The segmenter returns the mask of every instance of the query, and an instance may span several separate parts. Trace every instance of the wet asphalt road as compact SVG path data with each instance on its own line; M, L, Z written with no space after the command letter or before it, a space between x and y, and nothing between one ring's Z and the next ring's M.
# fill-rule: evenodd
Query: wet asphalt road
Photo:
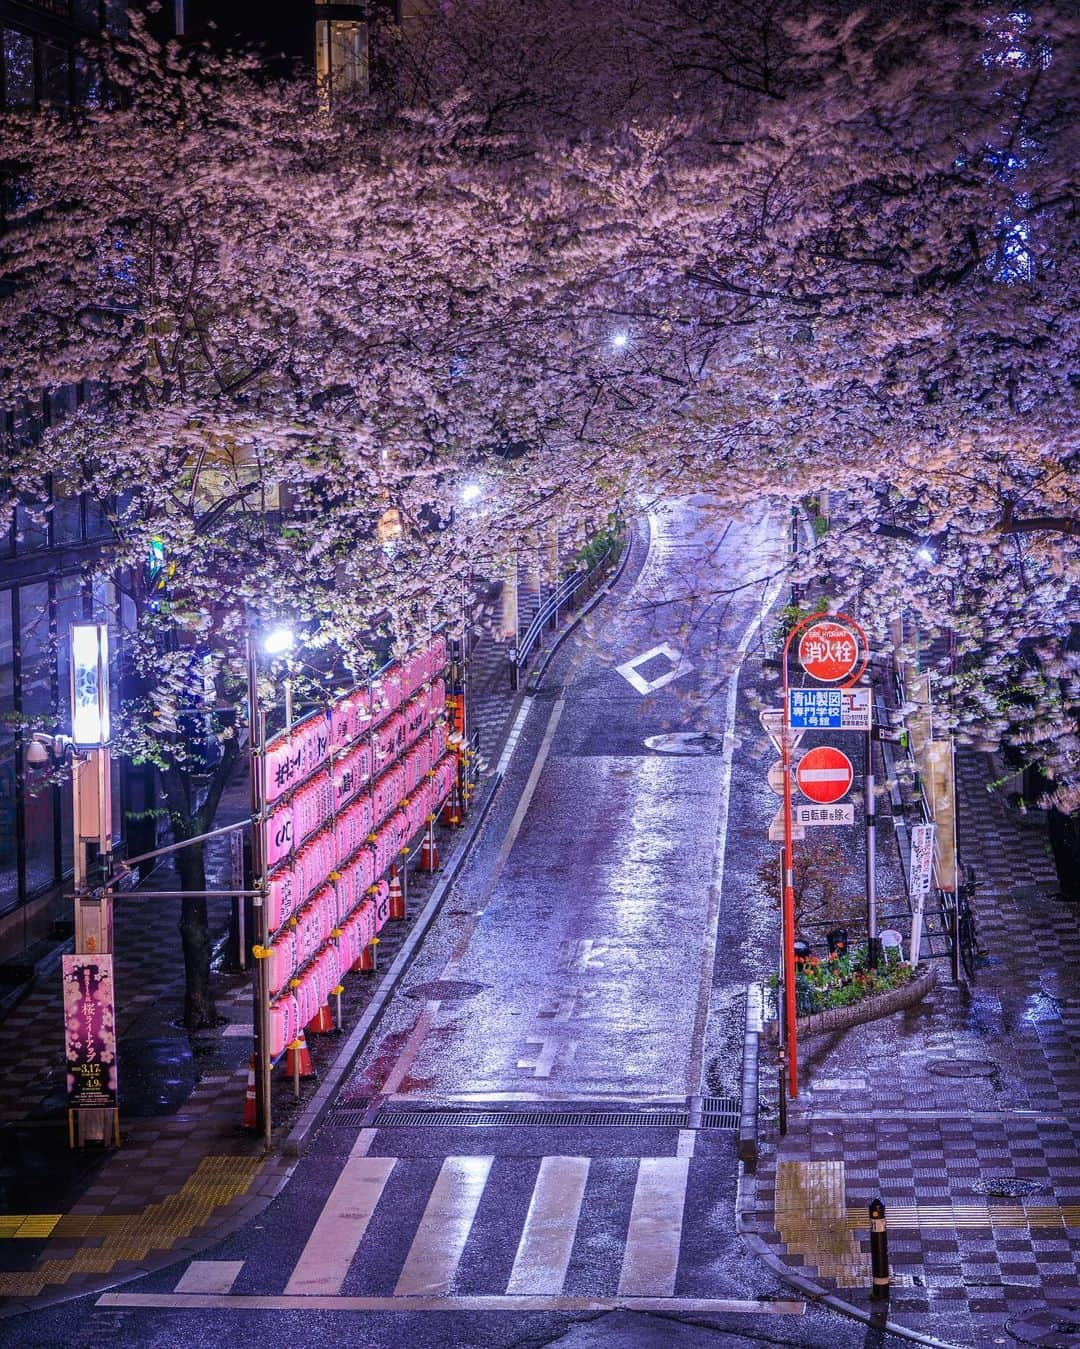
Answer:
M158 1294L169 1305L113 1307L85 1299L0 1325L0 1343L27 1345L223 1345L347 1343L368 1346L606 1346L789 1344L849 1346L892 1343L876 1332L819 1309L726 1309L715 1300L790 1300L793 1296L742 1244L732 1230L737 1167L731 1130L569 1122L564 1113L622 1102L630 1114L660 1105L682 1110L738 1081L742 981L766 965L773 916L750 905L727 846L734 704L731 678L756 632L782 535L776 520L718 523L687 502L651 515L648 540L615 593L561 650L540 693L527 704L519 744L480 841L339 1099L357 1118L330 1117L279 1198L256 1221L203 1255L205 1272L179 1265L125 1286L120 1296ZM464 1107L553 1112L550 1122L471 1128L451 1112ZM645 744L650 737L707 730L706 754L664 754ZM410 1111L450 1106L445 1122L368 1127L380 1108ZM650 1310L588 1308L587 1299L651 1296ZM209 1303L183 1295L205 1277L224 1291ZM506 1302L507 1290L552 1293L526 1309ZM392 1300L379 1306L335 1303L349 1297ZM702 576L728 595L702 596Z

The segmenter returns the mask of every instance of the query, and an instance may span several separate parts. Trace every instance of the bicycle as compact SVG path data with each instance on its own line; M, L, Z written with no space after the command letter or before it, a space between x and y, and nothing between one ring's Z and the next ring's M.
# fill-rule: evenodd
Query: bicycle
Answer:
M965 882L958 887L957 902L957 935L962 963L969 980L973 979L977 957L982 954L978 939L974 915L970 902L976 891L976 878L974 868L969 865L965 869Z

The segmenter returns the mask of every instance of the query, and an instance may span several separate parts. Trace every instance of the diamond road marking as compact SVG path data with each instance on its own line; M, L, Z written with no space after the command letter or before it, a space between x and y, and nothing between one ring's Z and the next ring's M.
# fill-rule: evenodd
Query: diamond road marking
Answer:
M620 674L643 696L656 691L694 668L675 648L666 643L657 646L631 660L616 667L616 671ZM658 656L664 656L671 664L672 668L652 681L647 680L638 672L639 668Z

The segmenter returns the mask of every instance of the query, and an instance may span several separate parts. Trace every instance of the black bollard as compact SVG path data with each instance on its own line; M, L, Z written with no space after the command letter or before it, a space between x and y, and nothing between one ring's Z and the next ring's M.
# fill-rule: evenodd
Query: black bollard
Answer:
M881 1199L876 1199L869 1204L872 1285L871 1294L872 1299L888 1299L890 1295L890 1277L889 1272L885 1207Z

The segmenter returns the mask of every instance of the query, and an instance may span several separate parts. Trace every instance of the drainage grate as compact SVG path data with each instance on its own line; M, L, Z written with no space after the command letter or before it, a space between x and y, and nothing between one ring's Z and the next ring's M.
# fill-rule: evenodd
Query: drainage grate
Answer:
M367 1108L345 1108L337 1107L328 1111L324 1119L324 1125L331 1127L338 1127L359 1128L363 1127L367 1113Z
M703 1097L701 1103L701 1123L704 1128L731 1129L739 1127L741 1104L739 1098L713 1097Z
M399 1110L385 1108L379 1111L372 1122L377 1127L613 1127L643 1127L686 1128L689 1113L685 1110L649 1111L533 1111L511 1110Z
M462 1106L405 1109L383 1106L372 1115L370 1105L360 1104L337 1106L328 1111L324 1123L330 1127L357 1128L366 1127L393 1128L474 1128L478 1127L549 1128L688 1128L691 1112L685 1108L620 1110L608 1107L597 1109L583 1108L558 1110L530 1107L480 1109ZM739 1125L740 1103L738 1098L706 1097L701 1100L700 1127L704 1129L735 1129Z

